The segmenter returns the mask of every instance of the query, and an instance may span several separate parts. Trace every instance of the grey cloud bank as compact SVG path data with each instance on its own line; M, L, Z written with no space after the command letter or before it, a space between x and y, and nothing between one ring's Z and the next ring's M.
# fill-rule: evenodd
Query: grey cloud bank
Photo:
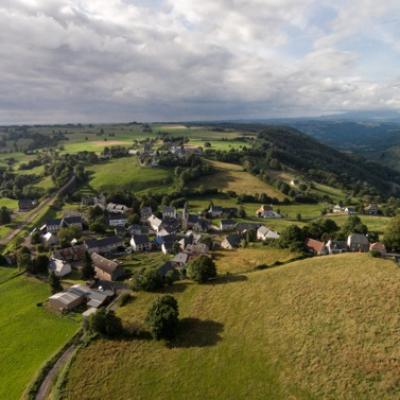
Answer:
M399 2L387 0L379 3L363 0L329 2L306 0L201 0L130 1L116 0L1 0L0 8L0 124L21 123L98 122L248 118L313 115L351 110L386 109L400 109L400 80L395 67L399 62L400 47L397 42L400 11Z

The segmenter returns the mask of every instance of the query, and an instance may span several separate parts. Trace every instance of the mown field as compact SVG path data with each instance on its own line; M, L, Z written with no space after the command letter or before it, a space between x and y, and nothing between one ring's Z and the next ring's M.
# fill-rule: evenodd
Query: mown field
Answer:
M114 341L98 340L79 353L70 370L64 399L126 398L145 399L314 399L318 398L331 399L396 399L400 396L398 330L400 319L400 271L394 263L358 254L346 254L337 256L309 259L263 271L236 275L227 280L201 286L188 282L171 289L179 302L182 321L180 335L170 346L147 339L118 340ZM142 325L147 308L156 295L139 292L133 302L118 311L125 324Z
M92 175L89 183L92 188L98 191L104 191L116 189L121 190L143 191L148 190L167 190L171 186L172 178L172 171L167 169L145 167L141 167L135 157L125 157L123 158L113 159L105 163L97 164L87 168Z
M3 372L0 377L0 399L15 400L19 399L26 387L47 359L61 347L74 333L80 325L71 319L60 317L47 311L43 307L38 307L37 303L45 301L50 294L47 284L22 276L8 280L17 271L9 268L0 268L0 327L1 337L0 370Z

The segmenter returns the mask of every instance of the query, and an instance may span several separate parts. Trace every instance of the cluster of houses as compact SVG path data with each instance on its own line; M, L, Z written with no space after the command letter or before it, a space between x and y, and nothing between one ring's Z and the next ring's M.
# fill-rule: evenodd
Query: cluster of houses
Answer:
M357 209L353 206L346 206L336 205L332 208L332 212L335 214L354 215L358 214L357 213ZM377 204L369 204L369 205L363 208L362 212L366 215L370 215L374 216L379 214L379 208Z
M153 149L153 144L149 142L144 144L144 147L142 152L135 151L131 153L137 155L140 165L144 166L157 167L159 164L159 157L162 155L169 155L181 159L189 156L194 154L198 155L202 155L202 150L200 147L184 146L184 144L178 143L173 142L165 144L167 148L166 150L158 149Z
M93 237L92 233L88 232L81 243L73 238L70 247L57 249L58 240L57 233L63 227L69 227L73 226L80 230L85 230L86 224L81 215L72 215L57 219L48 220L39 230L43 244L54 249L51 256L49 268L58 276L62 277L70 273L74 269L80 269L83 264L86 252L90 254L98 279L111 281L120 279L123 275L123 271L118 262L104 257L114 258L134 252L161 251L165 254L175 255L173 262L181 266L186 263L192 258L209 252L210 248L222 248L230 250L239 247L242 241L250 235L257 240L262 241L278 239L280 234L259 223L236 222L234 218L238 215L238 208L216 206L211 204L204 216L190 213L186 203L181 213L173 206L163 206L161 214L156 215L150 207L143 207L140 212L140 223L127 226L127 214L130 210L127 206L111 203L106 204L103 198L96 199L93 203L108 211L110 228L114 228L114 235L98 238ZM219 226L211 224L211 218L220 218ZM214 235L208 237L204 244L202 239L207 232Z
M381 254L381 256L386 256L387 252L384 244L379 242L373 243L371 244L366 236L362 234L355 233L348 235L347 241L334 240L330 240L325 243L314 239L307 239L305 244L308 250L312 253L316 255L320 255L337 254L347 252L362 252L375 251Z

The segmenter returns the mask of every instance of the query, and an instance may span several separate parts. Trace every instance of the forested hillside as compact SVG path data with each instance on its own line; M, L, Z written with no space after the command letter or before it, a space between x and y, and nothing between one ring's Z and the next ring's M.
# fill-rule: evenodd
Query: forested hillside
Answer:
M386 195L399 193L400 173L394 170L358 156L344 153L323 144L307 135L292 128L271 126L263 128L258 134L252 153L246 158L252 169L259 173L269 168L290 169L302 174L310 179L336 187L352 190L354 194L375 194Z

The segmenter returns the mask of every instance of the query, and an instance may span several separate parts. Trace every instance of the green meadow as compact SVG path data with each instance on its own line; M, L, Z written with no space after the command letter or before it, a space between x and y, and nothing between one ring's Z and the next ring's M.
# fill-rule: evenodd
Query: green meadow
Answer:
M70 318L57 316L36 304L45 301L50 294L48 285L39 281L22 276L7 280L11 276L16 273L16 269L0 268L0 325L1 339L0 368L3 372L0 377L0 398L10 400L19 399L26 387L49 357L59 349L75 332L80 325Z
M400 288L400 271L394 263L358 254L343 255L313 258L262 271L229 275L209 284L201 285L183 281L166 290L172 292L179 302L181 325L178 337L169 344L153 341L146 337L120 340L97 340L79 351L68 373L63 398L85 400L102 398L125 399L235 399L375 399L397 399L400 394L397 359L399 355L397 332L400 321L400 306L398 295ZM139 292L133 301L117 311L125 325L146 328L144 320L148 307L158 294Z
M95 190L100 191L104 191L116 189L122 189L135 191L158 190L168 190L172 182L172 171L167 169L159 168L141 167L135 157L122 158L114 159L105 163L97 164L88 168L88 171L92 174L90 182L90 186Z

